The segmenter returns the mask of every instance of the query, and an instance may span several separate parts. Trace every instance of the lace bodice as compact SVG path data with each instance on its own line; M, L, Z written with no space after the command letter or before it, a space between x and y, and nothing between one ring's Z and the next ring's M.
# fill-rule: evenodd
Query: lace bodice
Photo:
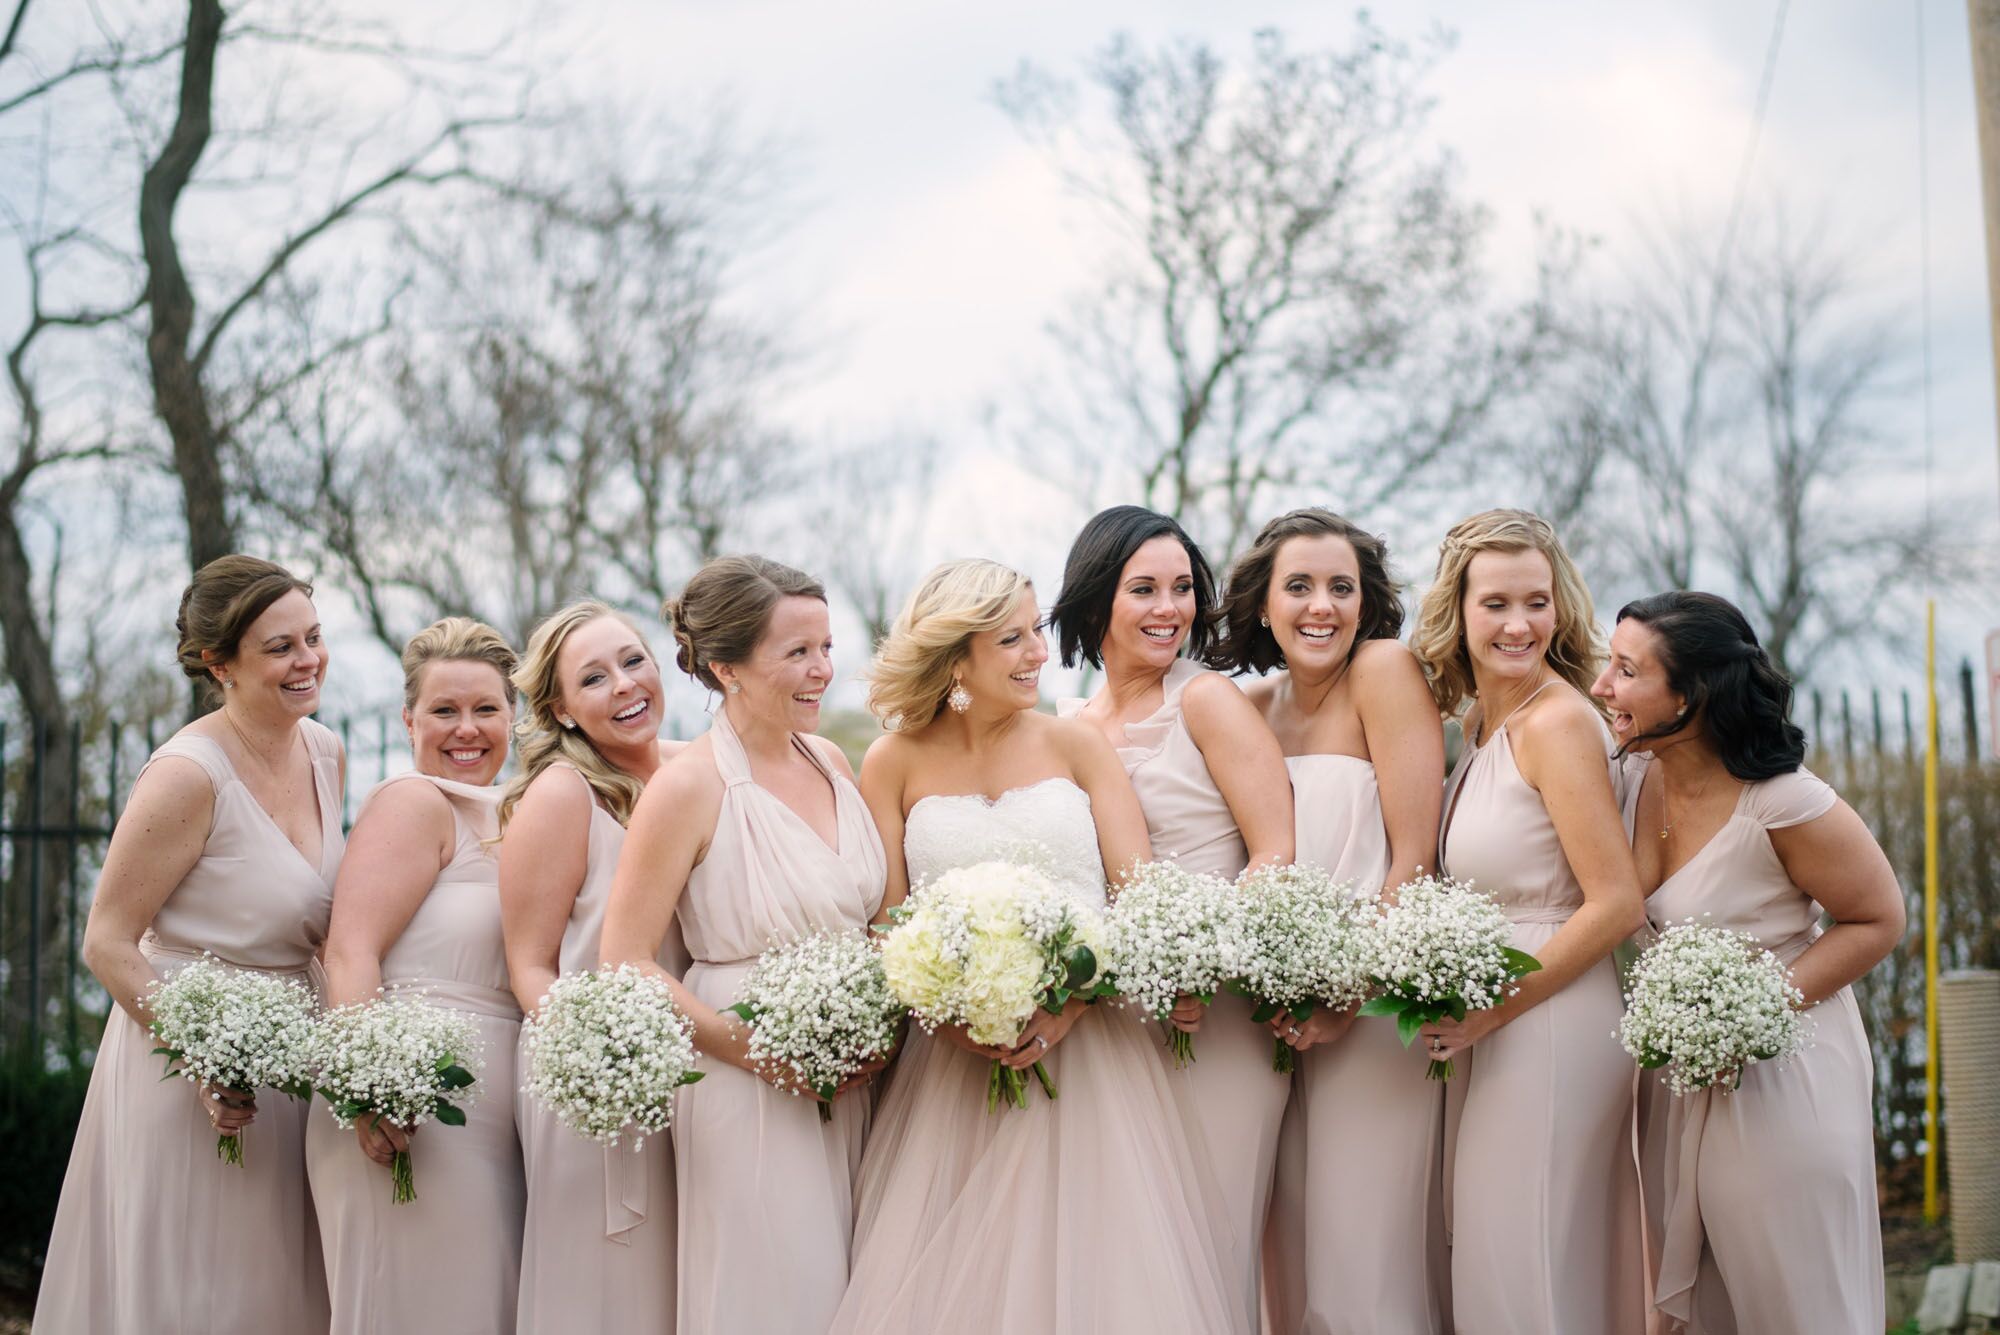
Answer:
M927 796L916 802L905 822L905 851L910 881L915 885L954 868L997 860L1033 865L1086 907L1101 910L1105 904L1105 878L1089 796L1071 780L1057 777L1003 792L996 801L979 794Z

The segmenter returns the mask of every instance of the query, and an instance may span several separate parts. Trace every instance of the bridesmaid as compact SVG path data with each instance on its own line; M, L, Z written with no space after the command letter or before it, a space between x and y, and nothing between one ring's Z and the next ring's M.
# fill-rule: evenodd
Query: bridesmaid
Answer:
M657 739L662 685L657 664L640 631L601 602L585 600L558 610L535 630L514 680L527 710L519 732L521 773L508 787L500 805L499 881L504 942L513 993L524 1012L533 1013L558 975L597 966L602 922L629 816L649 776L684 744ZM574 1330L672 1332L675 1298L675 1199L672 1155L662 1147L601 1147L572 1133L523 1091L516 1106L527 1192L516 1328L522 1335L563 1335ZM661 963L678 973L686 962L676 933L663 944Z
M1469 1057L1449 1088L1445 1186L1451 1243L1451 1307L1459 1331L1547 1335L1619 1335L1644 1329L1645 1291L1636 1163L1632 1158L1633 1066L1613 1035L1623 1004L1610 951L1644 921L1637 877L1614 798L1605 725L1586 694L1603 656L1588 590L1548 523L1527 512L1496 509L1467 518L1447 533L1436 578L1423 597L1413 643L1441 715L1452 717L1468 701L1464 748L1446 790L1440 862L1445 871L1496 896L1515 925L1514 943L1542 963L1502 1006L1423 1028L1425 1055L1441 1060Z
M1211 661L1228 671L1264 673L1246 692L1281 744L1298 807L1297 856L1352 881L1359 892L1388 894L1435 859L1444 768L1443 731L1419 664L1397 638L1405 617L1382 541L1328 510L1306 507L1271 520L1230 572L1223 636ZM1281 1137L1273 1214L1266 1237L1267 1303L1272 1335L1434 1335L1445 1330L1443 1213L1438 1180L1444 1105L1441 1086L1425 1078L1426 1062L1402 1047L1391 1024L1353 1024L1353 1013L1321 1011L1299 1026L1277 1020L1272 1027L1301 1054Z
M662 611L675 633L681 670L724 697L707 734L654 774L634 811L606 915L602 949L606 963L638 962L667 979L708 1060L704 1082L680 1101L672 1132L679 1175L679 1329L713 1335L826 1332L848 1282L853 1185L869 1117L866 1097L839 1099L831 1122L822 1122L813 1100L748 1060L746 1026L723 1012L761 950L821 931L863 935L882 900L885 867L881 842L839 748L815 735L832 670L828 610L822 585L797 570L757 556L725 556L707 563ZM680 982L652 964L677 910L693 962Z
M1293 854L1292 789L1276 741L1234 683L1198 664L1211 639L1215 598L1213 574L1198 548L1175 520L1142 507L1118 505L1088 521L1068 552L1062 591L1050 614L1065 668L1081 659L1105 671L1104 685L1087 701L1064 701L1059 713L1089 722L1115 747L1144 811L1153 850L1195 871L1233 879L1248 866L1288 863ZM1250 1021L1250 1003L1227 992L1213 1002L1216 1021L1202 1028L1204 1006L1184 998L1171 1020L1179 1030L1202 1030L1197 1062L1179 1070L1165 1042L1158 1050L1186 1112L1188 1133L1206 1157L1222 1193L1237 1254L1231 1288L1245 1321L1255 1323L1259 1309L1259 1250L1289 1082L1271 1068L1269 1035Z
M1859 816L1803 766L1804 736L1789 720L1792 686L1770 661L1737 607L1708 593L1670 592L1632 602L1620 610L1609 664L1595 685L1628 756L1626 809L1649 919L1654 927L1690 918L1749 934L1788 963L1816 1022L1810 1045L1788 1062L1750 1066L1735 1092L1708 1090L1676 1098L1653 1076L1643 1076L1643 1161L1648 1167L1649 1238L1657 1248L1657 1303L1677 1330L1795 1335L1878 1332L1885 1322L1872 1123L1872 1061L1851 986L1896 946L1905 926L1903 899L1894 871Z
M325 1249L334 1331L358 1334L390 1331L490 1333L513 1327L525 1193L513 1103L519 1009L508 986L493 843L500 790L492 785L506 759L515 699L515 655L496 630L466 618L452 616L421 631L404 649L405 721L417 769L379 784L359 814L337 882L325 953L327 1004L363 1003L384 987L418 990L429 1002L465 1013L478 1028L484 1047L480 1097L463 1128L435 1128L419 1136L363 1121L344 1133L323 1108L316 1110L307 1132L307 1170ZM415 1203L392 1204L388 1168L393 1153L413 1142L419 1193Z
M149 985L207 951L228 966L302 978L327 929L332 881L342 853L341 800L345 760L337 737L313 720L329 658L308 585L269 561L233 554L203 565L183 595L177 620L179 662L187 676L220 687L222 707L183 728L153 753L117 823L91 906L82 946L85 962L116 1003L98 1051L55 1221L34 1320L36 1330L90 1332L199 1331L212 1335L327 1331L328 1311L318 1239L303 1165L307 1106L273 1094L204 1088L166 1079L147 1026ZM217 1130L244 1137L243 1165L223 1165L214 1153Z
M857 1190L853 1276L832 1330L840 1335L981 1335L1030 1330L1047 1335L1245 1335L1250 1328L1228 1295L1229 1250L1212 1180L1181 1126L1154 1033L1127 1009L1071 1002L1059 1015L1036 1014L1011 1050L976 1046L960 1028L911 1029L875 1116ZM902 902L911 881L988 860L1033 858L1063 893L1101 909L1108 874L1150 857L1144 818L1112 749L1087 725L1038 713L1038 675L1048 656L1032 586L1020 574L989 561L965 559L934 569L903 609L871 668L869 707L894 730L872 745L862 767L862 790L883 838L888 865L887 903ZM1023 1070L1043 1059L1061 1095L988 1114L985 1097L991 1060Z

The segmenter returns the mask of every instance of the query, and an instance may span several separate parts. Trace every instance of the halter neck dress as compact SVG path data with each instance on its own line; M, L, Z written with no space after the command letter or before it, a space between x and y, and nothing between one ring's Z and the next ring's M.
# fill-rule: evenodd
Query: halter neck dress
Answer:
M1674 1329L1701 1335L1871 1335L1885 1327L1885 1298L1875 1170L1872 1103L1873 1061L1851 987L1813 1005L1809 1045L1786 1062L1751 1064L1734 1091L1711 1088L1676 1097L1655 1072L1641 1072L1642 1164L1646 1170L1649 1233L1658 1274L1656 1302ZM1806 824L1828 813L1839 799L1832 788L1804 769L1744 785L1728 822L1702 847L1647 898L1648 925L1656 930L1689 918L1746 933L1790 965L1819 937L1822 912L1807 890L1792 882L1771 842L1770 831ZM1626 820L1633 826L1650 754L1627 759Z
M1451 1310L1459 1331L1519 1335L1624 1335L1644 1329L1644 1263L1637 1166L1632 1152L1634 1068L1614 1034L1624 1007L1614 963L1607 955L1559 991L1484 1039L1457 1060L1458 1072L1448 1084L1444 1190L1451 1247ZM1539 793L1520 775L1505 719L1482 745L1467 741L1447 787L1440 862L1444 870L1495 897L1514 926L1513 945L1535 955L1585 899Z
M708 1059L703 1081L682 1094L673 1126L680 1209L679 1329L713 1335L811 1334L827 1330L848 1283L854 1183L868 1127L869 1093L857 1089L835 1101L831 1122L821 1123L814 1099L786 1095L758 1076L735 1065ZM676 912L693 961L684 979L689 990L713 1008L727 1007L762 950L821 932L864 935L883 898L886 862L879 834L857 789L800 736L791 743L824 777L835 795L838 847L830 847L797 812L757 783L726 709L717 709L709 732L712 760L726 788L706 854L692 872Z
M516 1328L520 1335L566 1335L579 1330L637 1335L672 1335L676 1301L676 1215L674 1162L670 1139L658 1135L639 1145L628 1138L611 1147L600 1146L563 1127L521 1084L515 1112L523 1153L527 1195ZM626 830L591 792L587 863L560 946L560 974L597 968L604 914ZM663 944L658 962L672 974L684 973L687 958L676 928ZM563 761L550 766L567 770L582 784L582 776ZM516 1059L525 1071L525 1052Z
M54 1224L34 1320L36 1330L91 1332L198 1331L211 1335L327 1331L328 1311L319 1236L308 1192L304 1158L308 1105L269 1090L260 1091L254 1120L241 1134L243 1165L227 1165L215 1156L216 1135L186 1080L161 1078L165 1068L151 1034L114 1005L97 1054ZM239 778L221 744L187 728L157 748L147 765L174 756L197 764L214 789L213 819L201 857L164 902L139 947L161 979L208 952L224 965L304 980L326 932L334 877L345 845L341 822L339 741L310 718L299 723L310 756L322 838L318 862L310 864Z
M1207 1159L1223 1198L1224 1218L1233 1248L1232 1296L1247 1320L1256 1321L1260 1300L1261 1242L1268 1213L1279 1133L1290 1090L1288 1078L1272 1070L1270 1030L1249 1020L1253 1008L1247 1000L1227 991L1218 993L1195 1039L1196 1061L1177 1069L1162 1024L1147 1020L1192 1142ZM1124 725L1126 744L1116 748L1146 817L1153 853L1195 871L1234 880L1247 866L1248 852L1234 816L1189 731L1182 708L1183 693L1192 682L1214 673L1182 658L1165 673L1162 704L1147 718ZM1061 701L1057 712L1072 717L1088 702L1080 699Z
M425 784L442 794L451 809L455 841L451 859L380 963L383 986L462 1013L476 1025L483 1047L476 1097L464 1126L426 1125L411 1140L416 1201L393 1204L389 1169L365 1158L352 1130L342 1130L317 1098L307 1136L307 1167L324 1246L334 1333L364 1335L387 1330L478 1333L507 1331L515 1323L525 1190L514 1108L519 1008L509 987L501 925L495 839L501 790L409 771L377 785L363 806L405 800Z
M1448 1278L1440 1172L1445 1090L1426 1076L1427 1062L1420 1050L1404 1049L1391 1022L1358 1018L1341 1038L1298 1054L1293 1099L1283 1122L1270 1227L1266 1237L1266 1301L1271 1335L1443 1335ZM1364 895L1381 890L1392 861L1375 766L1359 756L1328 753L1287 757L1295 795L1297 862L1322 866Z

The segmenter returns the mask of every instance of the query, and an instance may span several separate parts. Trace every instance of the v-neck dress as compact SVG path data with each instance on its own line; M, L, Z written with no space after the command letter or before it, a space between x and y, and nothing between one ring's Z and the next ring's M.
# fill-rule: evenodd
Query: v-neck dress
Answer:
M207 1335L326 1332L328 1311L319 1237L308 1192L303 1154L308 1106L267 1089L259 1094L255 1119L241 1134L243 1164L228 1165L216 1157L216 1134L186 1080L167 1079L152 1037L120 1007L112 1007L97 1054L53 1229L34 1320L36 1330L88 1332L200 1331ZM198 765L215 790L212 823L201 856L160 908L139 947L162 979L207 951L228 966L303 979L327 931L333 878L343 851L338 740L319 723L303 720L322 832L319 860L311 865L238 777L221 745L186 729L158 748L148 763L174 756Z
M1851 987L1814 1005L1809 1046L1785 1063L1752 1063L1733 1092L1714 1088L1676 1097L1655 1072L1641 1073L1642 1163L1646 1171L1649 1232L1658 1274L1656 1303L1676 1329L1699 1335L1871 1335L1885 1326L1885 1302L1872 1125L1873 1062ZM1747 933L1790 965L1820 936L1821 907L1787 875L1769 834L1825 816L1838 799L1832 788L1805 769L1744 785L1731 817L1713 837L1648 897L1647 916L1654 930L1689 918ZM1651 756L1629 758L1626 820L1631 826Z
M1226 991L1217 994L1195 1039L1196 1061L1178 1068L1159 1022L1147 1020L1192 1143L1208 1160L1222 1198L1224 1220L1233 1243L1232 1296L1246 1321L1256 1322L1260 1301L1260 1248L1270 1201L1280 1127L1290 1092L1290 1080L1272 1070L1270 1030L1250 1020L1253 1007L1246 999ZM1189 684L1211 672L1183 658L1164 675L1162 705L1145 719L1125 724L1126 744L1116 748L1145 815L1154 856L1170 859L1191 870L1233 880L1247 865L1248 853L1237 822L1189 730L1181 705ZM1061 701L1059 713L1075 716L1086 701Z
M1624 1007L1615 966L1608 956L1456 1059L1457 1073L1448 1083L1444 1190L1451 1247L1451 1313L1461 1335L1636 1335L1645 1325L1644 1251L1637 1165L1633 1157L1634 1066L1614 1035ZM1504 720L1483 745L1467 743L1447 786L1440 866L1493 896L1514 926L1513 946L1538 954L1585 899L1541 796L1520 774Z
M679 1329L711 1335L814 1334L828 1329L848 1283L854 1187L868 1126L869 1100L865 1090L835 1100L831 1122L821 1123L814 1100L781 1092L759 1076L727 1062L704 1060L704 1080L682 1093L673 1126L680 1208ZM725 788L706 854L690 875L676 913L693 960L684 981L710 1007L727 1007L762 950L819 932L863 935L882 902L887 864L879 834L855 785L831 769L803 737L792 743L823 775L835 794L838 848L831 848L798 813L757 783L725 709L717 709L709 734L714 762Z
M516 1119L521 1141L527 1192L516 1325L518 1335L568 1335L581 1330L617 1335L673 1335L676 1285L675 1163L669 1140L662 1136L601 1147L566 1128L522 1084L516 1095ZM585 877L574 899L559 951L559 972L565 975L598 967L604 916L626 829L591 793ZM685 969L687 958L676 927L662 944L658 963L677 975ZM577 784L585 781L566 761L551 764L569 770Z
M464 1126L427 1125L413 1137L411 1151L417 1200L394 1204L389 1169L364 1157L353 1130L342 1130L317 1098L307 1136L308 1173L321 1230L335 1335L370 1335L391 1331L422 1331L429 1335L490 1335L514 1326L525 1192L513 1102L520 1011L510 990L501 927L496 853L498 786L476 786L411 771L376 786L366 803L407 801L416 788L428 784L445 797L452 813L455 843L451 858L381 962L382 985L458 1012L475 1024L483 1045L479 1092Z
M1440 1169L1446 1090L1426 1076L1428 1063L1420 1049L1405 1049L1392 1023L1363 1018L1335 1041L1298 1054L1293 1098L1283 1120L1270 1224L1265 1240L1267 1329L1274 1335L1442 1335L1447 1328L1444 1297L1448 1284ZM1287 757L1296 803L1296 860L1321 866L1365 895L1377 892L1390 872L1391 853L1374 764L1343 753Z

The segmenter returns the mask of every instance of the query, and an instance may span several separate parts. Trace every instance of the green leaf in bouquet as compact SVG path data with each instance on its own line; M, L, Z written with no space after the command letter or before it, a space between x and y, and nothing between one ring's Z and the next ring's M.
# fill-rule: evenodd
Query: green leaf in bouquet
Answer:
M370 1110L367 1105L355 1100L349 1099L334 1105L334 1110L341 1119L347 1121L352 1121Z
M1060 1015L1072 994L1068 988L1057 986L1047 989L1041 1009L1052 1015Z
M1412 1007L1401 1012L1397 1017L1398 1034L1403 1046L1407 1049L1413 1042L1426 1022L1426 1016L1420 1008Z
M1278 1015L1283 1008L1274 1003L1266 1001L1259 1004L1253 1011L1251 1018L1253 1023L1262 1024L1267 1023Z
M455 1063L442 1066L439 1072L440 1082L444 1088L452 1090L465 1088L471 1085L474 1080L472 1073L462 1066Z
M1094 952L1087 944L1077 944L1062 955L1066 973L1064 984L1068 989L1079 989L1088 985L1097 974L1097 960Z
M725 1013L734 1014L745 1023L754 1025L757 1015L756 1009L749 1002L738 1002L722 1009Z
M1454 996L1446 1001L1445 1006L1452 1020L1461 1022L1466 1018L1467 1008L1464 999Z
M1313 1015L1317 1007L1316 999L1308 998L1290 1007L1290 1018L1295 1022L1303 1022Z
M436 1106L436 1118L442 1124L452 1126L464 1126L468 1120L465 1111L443 1100L439 1100Z
M1502 956L1512 976L1518 978L1532 972L1539 971L1542 967L1540 961L1532 955L1512 947L1502 947Z
M1649 1050L1638 1060L1638 1065L1643 1069L1656 1069L1667 1064L1670 1058L1664 1053Z
M1235 995L1254 1002L1258 999L1241 978L1227 980L1224 984L1225 988Z
M699 1082L705 1077L705 1072L696 1070L685 1072L677 1084L684 1086Z
M1204 991L1200 991L1190 994L1204 1005L1212 1005L1216 995L1216 990L1212 988Z
M1384 993L1370 998L1359 1008L1359 1016L1396 1016L1403 1013L1409 1003L1404 998L1392 994Z

